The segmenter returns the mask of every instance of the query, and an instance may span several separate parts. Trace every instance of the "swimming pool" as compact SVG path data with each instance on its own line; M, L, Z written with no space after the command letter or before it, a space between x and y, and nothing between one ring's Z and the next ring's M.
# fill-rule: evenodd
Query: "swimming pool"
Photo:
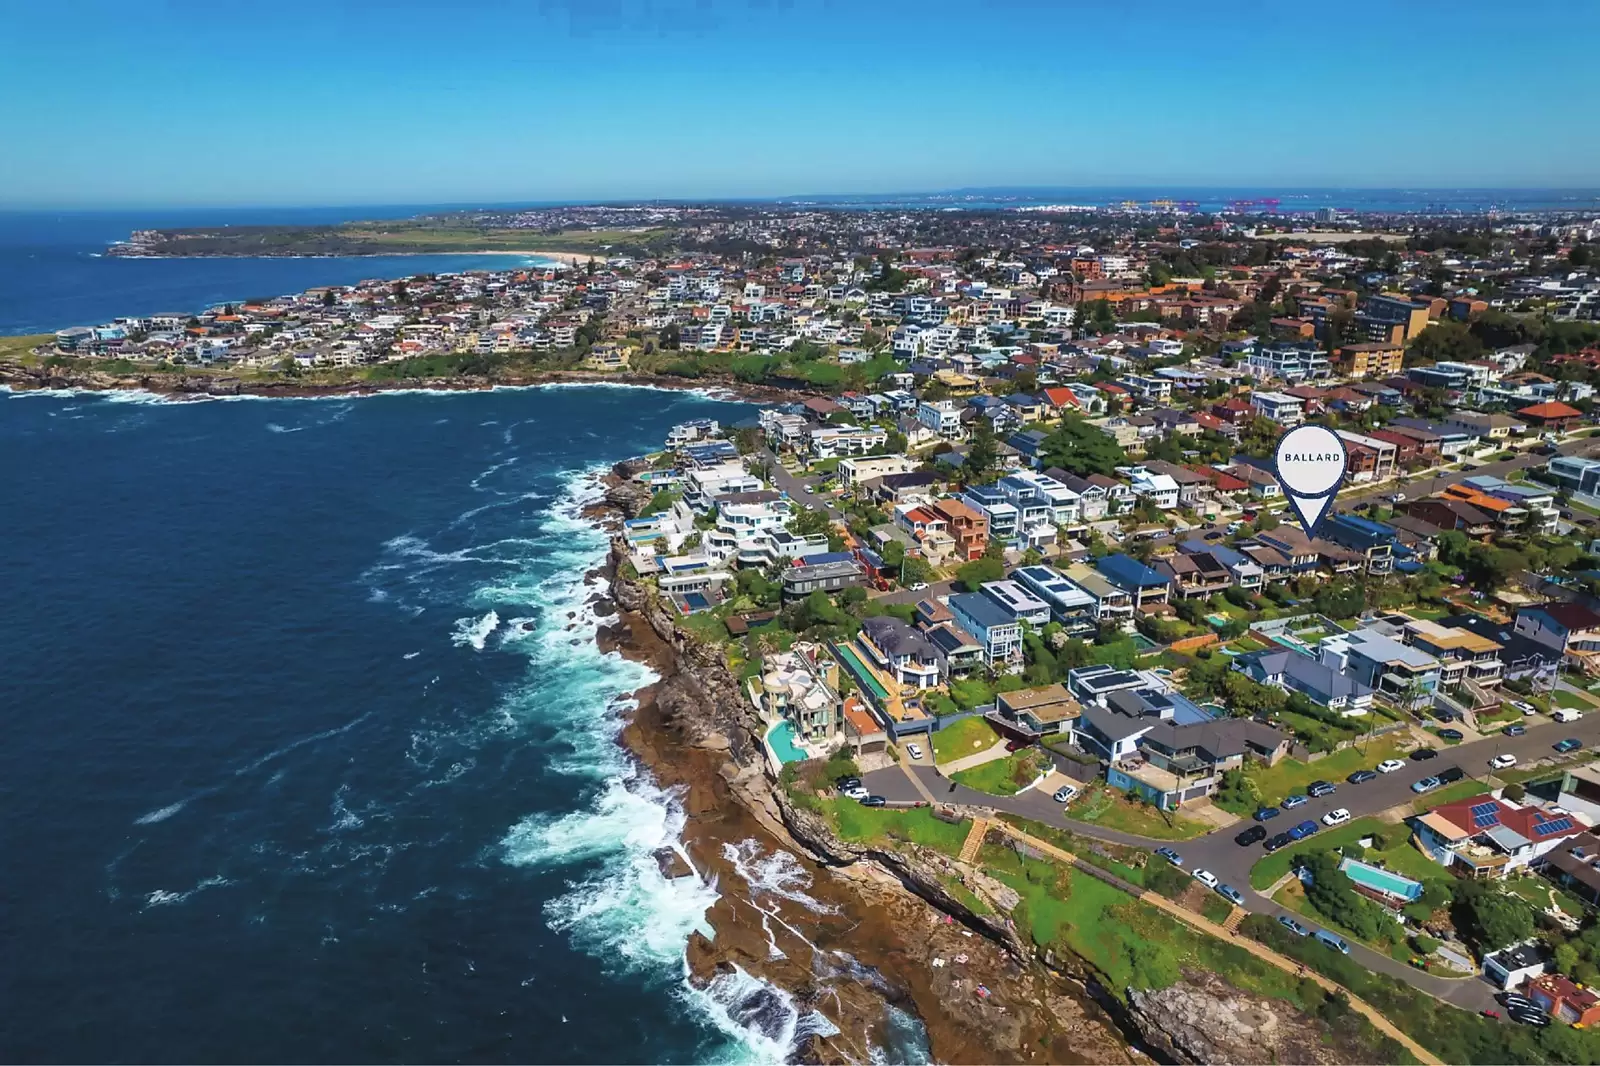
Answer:
M1157 650L1160 646L1143 634L1135 632L1130 638L1135 647L1142 651Z
M709 608L711 604L705 595L699 592L687 592L681 596L691 612L697 612Z
M839 644L834 647L838 655L858 681L866 687L880 706L887 701L889 694L868 669L854 650L845 644Z
M779 759L781 763L788 763L802 761L810 757L806 752L795 744L793 726L787 721L783 721L774 726L766 735L766 739Z
M1340 869L1356 883L1394 898L1410 902L1422 895L1423 887L1421 883L1380 868L1348 858L1341 860Z

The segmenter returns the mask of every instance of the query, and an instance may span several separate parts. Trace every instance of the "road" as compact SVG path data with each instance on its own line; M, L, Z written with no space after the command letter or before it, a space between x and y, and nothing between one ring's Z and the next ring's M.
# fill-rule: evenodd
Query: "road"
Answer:
M1520 452L1515 459L1487 463L1468 469L1441 472L1424 481L1413 481L1403 485L1392 480L1339 497L1335 505L1337 510L1346 511L1365 506L1375 497L1387 496L1395 492L1403 492L1409 500L1433 494L1451 485L1460 483L1469 477L1484 476L1506 477L1514 471L1544 465L1554 456L1538 454L1533 448ZM1590 457L1600 454L1600 437L1587 437L1565 442L1557 446L1557 451L1564 456L1580 455Z
M1600 712L1596 711L1571 724L1542 720L1521 737L1492 736L1441 750L1439 758L1407 762L1404 768L1358 786L1338 780L1338 793L1285 813L1267 825L1280 832L1305 819L1318 820L1331 809L1348 808L1353 819L1373 815L1418 798L1409 786L1454 764L1481 781L1490 773L1489 760L1499 754L1515 754L1522 768L1555 754L1552 746L1562 738L1577 737L1592 751L1600 742ZM1233 837L1252 822L1245 821L1183 843L1163 842L1064 818L1063 808L1047 795L1033 791L1002 798L954 784L929 765L916 765L911 769L940 801L999 810L1048 824L1061 824L1083 836L1145 848L1170 845L1181 853L1186 870L1205 868L1243 893L1247 910L1274 916L1291 913L1250 887L1250 868L1265 855L1259 845L1240 847ZM1351 955L1369 969L1395 977L1454 1005L1474 1011L1493 1007L1493 988L1481 979L1449 979L1428 974L1352 942ZM892 800L916 801L923 798L898 766L865 774L865 787Z

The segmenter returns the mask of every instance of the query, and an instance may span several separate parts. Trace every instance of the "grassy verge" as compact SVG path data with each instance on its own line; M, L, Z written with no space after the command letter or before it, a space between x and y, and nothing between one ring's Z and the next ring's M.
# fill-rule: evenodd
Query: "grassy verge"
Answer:
M952 780L967 787L993 795L1008 796L1016 794L1022 786L1036 777L1038 754L1027 749L1009 755L951 775Z
M1291 793L1303 792L1310 782L1321 779L1337 783L1356 770L1374 767L1377 763L1393 756L1397 749L1397 740L1392 736L1384 736L1367 743L1364 753L1359 745L1336 752L1314 763L1285 759L1272 768L1256 763L1246 773L1259 790L1264 802L1275 803Z
M1260 890L1266 888L1290 871L1295 857L1310 852L1338 848L1374 833L1394 828L1369 817L1357 819L1335 829L1326 829L1305 840L1293 844L1265 857L1251 869L1250 882L1253 889Z
M1414 1061L1405 1050L1375 1031L1366 1020L1330 998L1313 982L1300 980L1235 944L1206 935L1082 872L1039 860L1023 860L1010 850L989 845L980 855L990 873L1019 892L1023 899L1012 915L1023 935L1040 944L1076 953L1101 971L1112 994L1123 997L1129 989L1160 989L1176 983L1187 972L1213 972L1245 991L1286 1002L1323 1020L1328 1026L1325 1040L1338 1046L1340 1060L1397 1063Z
M934 817L929 808L897 809L865 807L853 800L841 797L823 801L823 808L834 829L842 838L859 843L886 845L907 841L929 847L952 856L958 855L970 829L970 822L951 824Z
M984 719L975 717L960 720L933 733L931 737L931 743L935 760L941 764L962 757L978 753L992 746L1000 738Z
M1412 807L1414 812L1419 814L1442 804L1449 803L1488 791L1488 787L1483 782L1468 778L1440 789L1424 794L1413 801Z
M1404 1032L1447 1063L1486 1063L1537 1062L1590 1063L1600 1061L1600 1031L1584 1031L1557 1024L1543 1030L1497 1022L1449 1005L1389 976L1369 971L1352 958L1331 951L1311 939L1294 936L1269 917L1255 915L1246 919L1241 929L1285 956L1301 961L1345 987L1375 1007Z
M1169 812L1165 813L1150 805L1135 802L1122 793L1102 785L1091 789L1087 796L1074 808L1072 816L1075 820L1152 839L1178 841L1192 839L1209 831L1211 825Z
M1146 873L1151 853L1143 849L1107 843L1084 837L1067 830L1007 813L1000 813L1000 819L1027 833L1070 853L1090 864L1105 870L1135 885L1147 888Z

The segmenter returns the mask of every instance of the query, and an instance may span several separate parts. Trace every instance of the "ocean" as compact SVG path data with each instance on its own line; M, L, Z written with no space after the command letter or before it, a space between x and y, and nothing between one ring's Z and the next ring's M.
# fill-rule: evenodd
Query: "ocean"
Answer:
M0 394L0 499L6 500L6 550L0 554L0 679L10 728L0 754L5 899L0 911L0 1061L677 1062L781 1058L797 1021L782 1005L757 1025L733 986L699 993L684 981L683 946L717 897L717 885L663 880L651 852L676 840L684 809L639 772L614 739L650 669L597 650L594 569L606 540L579 512L599 495L593 474L659 444L671 424L693 417L741 418L752 409L690 393L598 385L460 393L395 392L362 399L165 401L143 394Z

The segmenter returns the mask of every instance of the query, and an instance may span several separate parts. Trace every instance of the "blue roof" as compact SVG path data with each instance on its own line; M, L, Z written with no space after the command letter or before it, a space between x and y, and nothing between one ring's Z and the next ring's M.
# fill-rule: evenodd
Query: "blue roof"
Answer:
M989 597L980 593L967 593L951 596L947 603L951 610L965 615L982 628L1012 624L1016 624L1011 614Z
M804 554L798 557L803 559L806 565L814 565L838 562L855 562L855 556L849 552L828 552L824 551L813 554Z
M1096 567L1112 582L1126 588L1165 587L1169 582L1165 576L1125 554L1118 553L1105 556L1097 561Z
M1405 573L1415 573L1424 569L1425 564L1419 560L1415 559L1405 559L1395 563L1395 569Z

